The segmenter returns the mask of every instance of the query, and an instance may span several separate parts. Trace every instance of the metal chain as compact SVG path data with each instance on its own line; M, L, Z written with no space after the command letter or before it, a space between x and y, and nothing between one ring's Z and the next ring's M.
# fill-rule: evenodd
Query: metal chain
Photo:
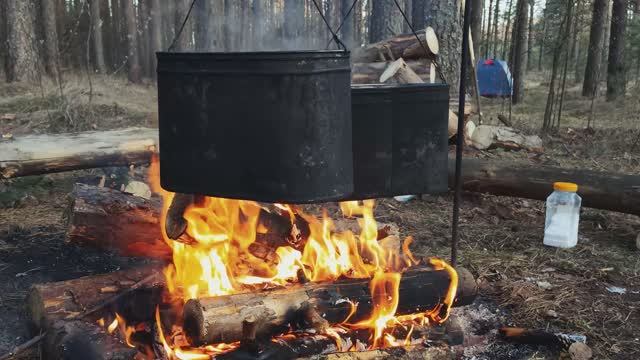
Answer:
M192 0L191 4L187 13L178 31L174 37L172 42L168 49L168 51L173 51L175 47L177 41L181 35L188 20L194 7L195 3L198 0Z
M356 3L357 5L358 0L354 0L348 11L341 21L341 22L336 30L336 33L339 33L342 28L346 22L346 21L352 12L355 7ZM328 42L325 48L328 49L331 44L334 40L333 38L328 41Z
M348 51L347 47L345 45L339 38L336 32L334 32L325 16L324 15L321 9L316 0L312 0L318 12L326 26L332 35L333 40L341 47L342 47L344 51Z

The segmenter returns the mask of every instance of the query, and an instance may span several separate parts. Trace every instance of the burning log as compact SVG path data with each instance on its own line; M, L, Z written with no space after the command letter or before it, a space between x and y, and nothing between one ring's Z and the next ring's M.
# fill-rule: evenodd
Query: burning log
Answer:
M160 222L162 203L159 198L146 199L112 189L76 183L70 197L70 205L66 213L67 227L66 242L113 251L123 256L133 256L157 258L170 258L171 250L162 237ZM308 226L300 217L296 217L296 226L302 238L292 239L292 226L288 216L282 216L274 212L261 211L260 221L269 232L256 234L256 243L251 245L250 250L254 255L264 259L270 257L277 247L288 245L300 250L303 246L308 235ZM379 238L398 234L398 228L393 224L379 224ZM338 230L348 230L357 231L358 227L356 220L341 220L335 222Z
M355 49L352 53L351 60L354 62L364 62L389 61L387 60L395 61L396 59L403 58L407 60L424 58L429 59L433 59L439 54L439 42L434 30L430 26L425 29L417 32L420 42L416 38L413 34L402 34L379 42ZM422 45L428 49L426 53Z
M373 301L370 290L370 279L337 280L331 283L309 283L300 286L258 293L245 293L216 297L189 300L185 305L183 315L185 333L193 344L200 345L210 343L241 341L243 337L243 320L250 317L256 320L256 337L269 336L284 330L292 323L296 322L310 305L331 324L336 324L346 320L352 309L352 303L358 303L357 311L350 317L349 322L356 322L364 319L372 312ZM451 280L449 273L444 270L434 270L428 267L415 267L403 273L399 287L399 302L396 314L401 315L429 311L441 304L447 293ZM467 305L473 301L477 292L475 280L467 270L458 268L459 280L454 306Z
M45 174L72 170L113 166L127 166L131 164L146 164L157 150L158 136L157 129L135 128L117 130L51 135L29 135L17 137L10 141L0 142L0 179L5 179L23 176Z
M380 77L385 70L393 62L374 62L370 63L354 63L352 66L352 84L365 84L380 83ZM423 82L430 82L430 67L429 60L421 59L416 60L410 60L406 61L407 65L421 78Z

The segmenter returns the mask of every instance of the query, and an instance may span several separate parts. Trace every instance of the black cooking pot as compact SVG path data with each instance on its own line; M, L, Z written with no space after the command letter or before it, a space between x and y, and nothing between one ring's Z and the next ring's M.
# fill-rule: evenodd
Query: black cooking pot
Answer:
M348 199L362 199L410 194L433 194L447 191L448 118L449 86L445 84L414 84L398 85L375 84L371 85L354 85L352 91L354 191Z
M169 191L270 202L298 203L321 202L344 198L353 193L350 68L348 51L310 51L302 52L188 53L157 53L161 183Z

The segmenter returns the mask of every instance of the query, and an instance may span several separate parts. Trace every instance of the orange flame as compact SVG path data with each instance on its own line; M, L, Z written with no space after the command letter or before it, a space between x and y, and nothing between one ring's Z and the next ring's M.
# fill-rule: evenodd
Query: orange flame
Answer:
M440 270L448 271L452 280L448 293L442 304L428 313L400 316L395 315L399 301L399 287L402 271L418 262L409 249L413 238L407 237L401 247L397 238L388 238L393 246L384 245L384 240L378 241L378 229L373 213L375 205L374 200L340 202L340 209L346 217L358 216L359 234L348 231L338 232L326 212L319 219L289 205L273 204L277 212L288 217L295 232L297 218L303 218L309 227L309 234L301 251L285 245L275 249L275 255L266 260L256 256L248 249L256 240L256 234L264 234L269 231L259 220L262 208L260 204L250 201L206 197L202 203L188 207L183 216L188 224L184 242L170 240L164 232L166 212L174 194L164 191L159 185L159 164L155 160L150 168L151 188L164 197L161 225L165 240L172 250L173 262L164 270L168 292L185 300L206 296L219 296L240 292L258 284L281 286L297 280L301 271L309 281L331 281L341 278L371 278L372 312L368 319L354 324L345 324L355 312L357 304L352 304L351 314L343 322L346 326L372 330L372 347L408 343L413 326L406 339L396 340L386 329L402 323L427 323L431 320L438 322L446 320L457 289L457 275L454 269L439 259L430 259L431 265ZM190 351L171 347L160 333L165 350L170 358L187 359L200 359L204 355L228 351L233 344L222 344ZM159 325L158 312L156 316Z

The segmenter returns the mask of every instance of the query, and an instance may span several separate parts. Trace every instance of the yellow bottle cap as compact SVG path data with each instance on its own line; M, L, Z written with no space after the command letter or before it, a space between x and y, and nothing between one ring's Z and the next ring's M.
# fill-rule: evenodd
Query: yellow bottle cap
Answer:
M577 192L578 188L578 185L574 183L564 182L555 182L553 185L554 190L569 192Z

